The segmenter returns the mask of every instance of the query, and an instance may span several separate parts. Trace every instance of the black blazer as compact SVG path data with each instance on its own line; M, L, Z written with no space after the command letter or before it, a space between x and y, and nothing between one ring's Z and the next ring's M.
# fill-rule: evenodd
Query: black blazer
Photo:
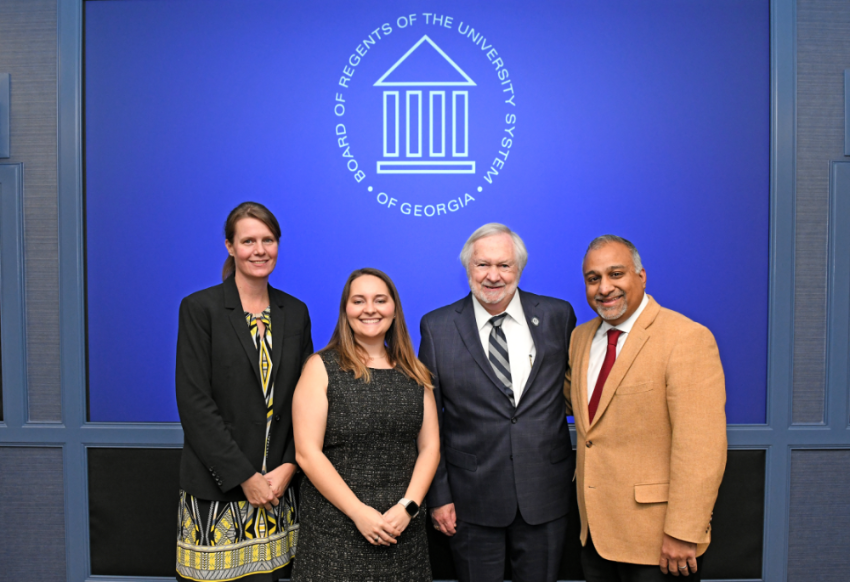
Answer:
M184 443L180 471L180 487L200 499L224 501L245 500L240 484L261 470L265 443L265 403L261 388L258 356L244 315L234 276L220 284L185 297L180 304L176 370L176 392L178 409L184 433ZM292 396L304 363L313 350L309 314L305 304L292 296L269 286L271 318L274 395L273 412L267 469L271 470L283 463L296 463L291 413Z
M426 314L421 321L420 359L432 373L441 424L441 459L427 498L430 508L454 503L458 519L483 526L506 527L514 520L518 508L527 524L541 524L565 515L569 508L569 486L574 471L572 446L567 423L563 389L570 339L576 320L572 307L565 301L518 291L536 350L536 357L518 406L514 407L502 391L482 345L474 313L471 294L458 302Z

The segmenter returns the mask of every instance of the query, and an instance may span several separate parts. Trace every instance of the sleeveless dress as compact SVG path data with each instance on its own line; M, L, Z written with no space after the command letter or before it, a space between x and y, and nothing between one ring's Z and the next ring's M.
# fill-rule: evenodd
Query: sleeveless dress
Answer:
M177 581L205 581L276 582L282 570L291 560L295 553L298 532L296 502L291 486L272 510L252 507L248 501L224 502L199 499L181 489L178 517L177 548ZM262 474L267 472L267 459L274 398L274 386L272 380L272 335L270 307L259 314L244 313L258 356L262 382L258 388L264 393L267 416ZM264 324L265 333L260 334L257 320Z
M405 496L418 455L417 438L423 423L424 389L397 369L370 369L371 381L367 383L340 369L335 352L320 352L328 375L328 412L323 451L343 479L361 501L383 513ZM301 488L298 554L293 565L291 582L346 581L381 582L428 582L432 581L425 526L425 508L413 519L394 545L374 546L367 541L349 518L324 498L309 480L305 478Z

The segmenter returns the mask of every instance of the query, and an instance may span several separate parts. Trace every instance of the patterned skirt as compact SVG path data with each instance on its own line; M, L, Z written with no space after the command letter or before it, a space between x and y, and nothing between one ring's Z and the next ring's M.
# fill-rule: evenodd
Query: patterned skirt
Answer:
M181 490L177 539L177 579L195 581L225 581L238 580L245 582L277 581L281 570L294 558L298 536L298 519L295 495L291 486L272 511L252 507L247 501L223 502L201 500Z

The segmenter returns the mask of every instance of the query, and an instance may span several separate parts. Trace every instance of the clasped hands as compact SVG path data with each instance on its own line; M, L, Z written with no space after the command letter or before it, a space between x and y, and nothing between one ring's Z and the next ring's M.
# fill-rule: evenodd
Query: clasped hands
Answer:
M374 545L388 545L397 543L396 539L407 527L411 519L404 507L397 503L383 514L373 508L363 504L353 519L358 529L367 540ZM285 463L264 475L257 473L241 484L243 490L249 503L254 507L263 507L269 511L280 503L278 499L283 495L295 471L295 464Z
M243 490L249 503L255 508L262 507L270 511L279 504L278 500L284 493L296 470L296 465L291 463L285 463L264 475L257 473L241 484Z
M410 523L411 519L403 505L396 504L382 514L377 510L363 503L352 519L360 532L372 545L380 545L387 546L397 543L397 539Z
M457 517L456 519L455 505L452 503L431 509L431 516L435 529L448 536L452 536L456 533Z

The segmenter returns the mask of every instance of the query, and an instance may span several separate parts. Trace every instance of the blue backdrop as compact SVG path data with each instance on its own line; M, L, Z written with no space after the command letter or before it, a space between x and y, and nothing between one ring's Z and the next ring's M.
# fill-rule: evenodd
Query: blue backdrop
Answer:
M242 200L258 200L275 212L283 228L281 254L271 283L304 300L311 310L315 347L325 345L336 319L340 292L350 270L367 265L383 269L396 281L416 345L420 316L469 292L457 255L466 237L483 222L504 222L524 237L531 256L520 287L571 301L582 323L594 315L585 302L580 262L588 241L601 233L615 233L633 240L641 252L648 275L648 290L659 302L708 326L717 338L726 372L729 423L765 422L768 286L769 174L769 4L767 0L504 2L297 2L262 0L130 0L85 3L85 166L90 420L95 421L177 421L173 382L178 303L184 295L219 282L224 253L222 226L228 211Z

